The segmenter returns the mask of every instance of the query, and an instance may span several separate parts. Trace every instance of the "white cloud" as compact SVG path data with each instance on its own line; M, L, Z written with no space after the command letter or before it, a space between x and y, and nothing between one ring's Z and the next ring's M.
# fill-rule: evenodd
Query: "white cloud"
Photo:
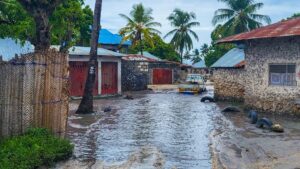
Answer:
M170 30L172 29L167 19L166 19L172 11L173 9L178 8L183 9L183 10L196 13L197 17L197 21L201 24L199 28L194 29L198 35L200 40L199 42L194 42L194 47L199 48L201 44L206 43L210 43L210 34L214 27L211 23L215 10L225 6L224 4L215 0L103 0L102 19L102 27L110 30L114 33L117 33L120 28L124 26L126 22L117 15L121 13L129 14L130 11L133 5L139 3L143 3L145 7L149 7L153 9L153 16L155 20L161 23L162 27L158 29L162 32L162 37ZM291 15L296 12L300 12L299 0L257 0L257 2L262 2L266 5L257 13L266 14L271 16L273 22L276 22ZM85 0L86 4L87 4L94 8L95 0Z

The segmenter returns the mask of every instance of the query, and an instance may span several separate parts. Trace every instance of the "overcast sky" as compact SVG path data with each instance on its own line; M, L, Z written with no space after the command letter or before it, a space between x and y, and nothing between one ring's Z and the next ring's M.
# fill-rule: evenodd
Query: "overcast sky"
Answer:
M187 11L196 13L197 19L200 23L200 27L194 29L200 38L199 42L194 42L194 48L199 48L201 44L206 43L210 43L210 33L214 28L211 22L215 10L226 6L223 3L216 0L103 0L102 18L101 21L102 27L107 29L114 33L118 33L119 29L127 23L117 15L121 13L128 15L133 5L139 3L143 3L145 7L153 8L153 16L157 22L161 23L163 27L158 28L162 33L162 37L169 31L172 29L167 19L166 19L170 14L174 8L179 8ZM265 14L270 16L272 20L272 23L277 22L284 18L291 16L293 13L300 12L300 0L258 0L255 2L264 2L264 7L257 13L261 14ZM85 0L86 4L91 6L92 10L94 7L95 0Z

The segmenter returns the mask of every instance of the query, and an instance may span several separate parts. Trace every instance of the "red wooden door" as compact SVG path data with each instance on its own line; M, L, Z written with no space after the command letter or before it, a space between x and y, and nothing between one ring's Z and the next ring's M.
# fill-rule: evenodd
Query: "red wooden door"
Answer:
M172 84L172 70L170 69L166 69L156 68L158 69L153 69L153 84Z
M70 63L69 61L70 71L70 95L73 96L83 96L84 89L85 85L86 77L87 79L88 62L79 62L71 61ZM96 78L94 87L93 91L93 95L98 95L98 68L96 68Z
M118 67L117 63L113 62L102 62L101 67L102 65L101 72L102 70L101 77L102 81L101 82L101 92L103 95L112 94L117 94L118 92Z

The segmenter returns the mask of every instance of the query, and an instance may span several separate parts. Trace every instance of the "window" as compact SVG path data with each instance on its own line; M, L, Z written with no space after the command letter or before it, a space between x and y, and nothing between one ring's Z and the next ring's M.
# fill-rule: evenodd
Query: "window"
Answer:
M271 64L269 67L269 83L270 85L289 86L295 86L297 85L296 76L296 65L294 64Z

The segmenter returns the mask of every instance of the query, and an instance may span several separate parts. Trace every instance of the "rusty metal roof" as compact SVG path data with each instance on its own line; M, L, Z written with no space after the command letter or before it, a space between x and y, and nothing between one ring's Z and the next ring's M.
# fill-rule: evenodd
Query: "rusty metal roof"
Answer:
M255 39L261 39L270 38L281 37L296 36L300 36L300 17L294 19L286 20L273 24L263 27L253 30L252 31L239 34L227 37L219 40L217 43L236 42L241 41Z
M125 56L121 59L125 60L132 61L142 61L153 62L157 61L157 60L150 58L140 55L136 54L130 54L126 56Z

